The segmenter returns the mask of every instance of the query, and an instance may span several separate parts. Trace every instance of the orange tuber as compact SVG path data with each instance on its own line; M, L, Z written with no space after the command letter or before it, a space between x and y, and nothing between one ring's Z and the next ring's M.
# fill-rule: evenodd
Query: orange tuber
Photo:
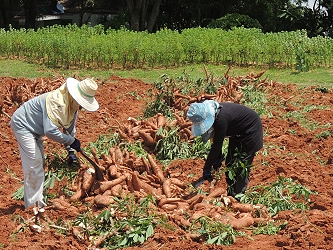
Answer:
M167 179L165 178L162 170L156 163L153 158L149 153L147 156L147 157L151 167L153 171L159 179L161 184Z

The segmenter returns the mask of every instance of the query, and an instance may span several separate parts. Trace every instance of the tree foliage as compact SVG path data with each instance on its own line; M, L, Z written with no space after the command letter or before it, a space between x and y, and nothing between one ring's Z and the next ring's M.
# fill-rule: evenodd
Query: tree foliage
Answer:
M220 28L225 30L229 30L235 27L255 28L262 29L262 27L258 20L252 18L247 15L243 15L236 13L232 13L234 14L228 14L225 16L221 18L214 20L210 23L209 23L207 27L212 28Z

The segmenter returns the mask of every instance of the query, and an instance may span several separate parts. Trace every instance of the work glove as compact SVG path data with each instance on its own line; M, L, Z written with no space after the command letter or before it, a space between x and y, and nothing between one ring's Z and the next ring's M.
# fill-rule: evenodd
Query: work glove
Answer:
M208 180L209 182L213 181L213 178L211 174L211 171L207 170L204 169L203 172L203 178L204 180Z
M71 149L68 151L67 162L68 166L71 166L72 164L77 162L77 159L75 153L73 149Z
M69 146L73 149L74 149L78 152L82 151L81 150L81 144L79 140L75 138L75 141Z

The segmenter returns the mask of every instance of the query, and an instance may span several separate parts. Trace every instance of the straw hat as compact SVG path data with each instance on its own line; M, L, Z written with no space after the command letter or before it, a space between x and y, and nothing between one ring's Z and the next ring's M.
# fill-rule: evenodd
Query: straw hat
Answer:
M209 136L213 131L212 126L215 120L215 115L218 108L219 104L217 101L211 100L207 100L201 103L195 103L191 104L187 112L187 116L192 123L191 131L194 136L198 136L203 135L208 131L210 130ZM203 137L205 137L206 142L209 138L208 135Z
M82 81L79 81L73 78L67 78L66 83L67 89L71 96L75 99L77 103L85 109L89 111L94 111L98 110L99 106L99 104L98 103L94 97L98 87L97 83L92 79L88 78Z

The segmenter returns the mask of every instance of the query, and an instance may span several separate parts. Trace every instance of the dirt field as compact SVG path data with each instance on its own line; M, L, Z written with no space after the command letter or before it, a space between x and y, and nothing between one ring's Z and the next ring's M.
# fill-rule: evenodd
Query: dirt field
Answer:
M269 155L264 156L260 153L255 158L251 177L250 186L270 183L276 181L278 176L290 177L319 194L311 196L311 209L305 212L288 211L280 212L275 219L288 220L287 227L276 235L263 235L253 236L253 241L246 237L237 237L236 243L228 247L207 245L201 242L197 242L185 237L184 230L179 227L174 231L156 227L155 234L139 248L152 249L266 249L274 250L281 249L333 249L333 211L332 207L333 193L333 184L332 153L333 143L331 134L327 138L315 136L324 131L332 131L332 127L310 131L301 126L299 122L280 118L284 113L300 110L294 103L329 107L325 109L315 108L306 113L306 118L321 125L333 123L333 95L332 88L327 94L313 87L300 90L295 85L286 85L281 83L274 86L268 94L269 105L276 105L273 111L273 117L262 117L265 135L264 140L265 145L279 145L269 150ZM26 219L32 218L33 214L31 209L24 210L23 201L14 200L11 196L22 184L23 175L17 145L9 125L10 117L17 108L13 103L19 103L26 100L13 95L10 90L14 85L29 86L34 83L26 79L15 79L3 76L0 80L1 100L0 133L2 144L0 164L0 249L45 249L88 249L87 245L72 234L65 235L57 233L56 228L50 228L39 233L33 232L28 228L22 232L13 235L19 225L16 220L19 215ZM95 141L100 133L105 134L110 128L126 122L128 117L136 117L142 114L145 103L145 98L136 98L128 93L135 92L142 97L146 96L151 85L136 79L123 79L113 76L105 82L99 81L98 93L96 97L100 105L100 109L93 113L86 112L80 113L77 128L77 135L84 147L90 142ZM203 165L203 160L187 160L172 162L171 167L182 173L183 181L192 182L189 173L200 173ZM73 214L67 210L54 210L50 209L45 211L49 219L55 222L58 218L67 219L73 219ZM46 154L57 154L59 146L46 139L45 150ZM43 86L57 86L61 83L61 79L36 79ZM221 180L217 185L225 187L225 181ZM37 94L44 91L46 88L29 94ZM269 164L262 164L265 160Z

